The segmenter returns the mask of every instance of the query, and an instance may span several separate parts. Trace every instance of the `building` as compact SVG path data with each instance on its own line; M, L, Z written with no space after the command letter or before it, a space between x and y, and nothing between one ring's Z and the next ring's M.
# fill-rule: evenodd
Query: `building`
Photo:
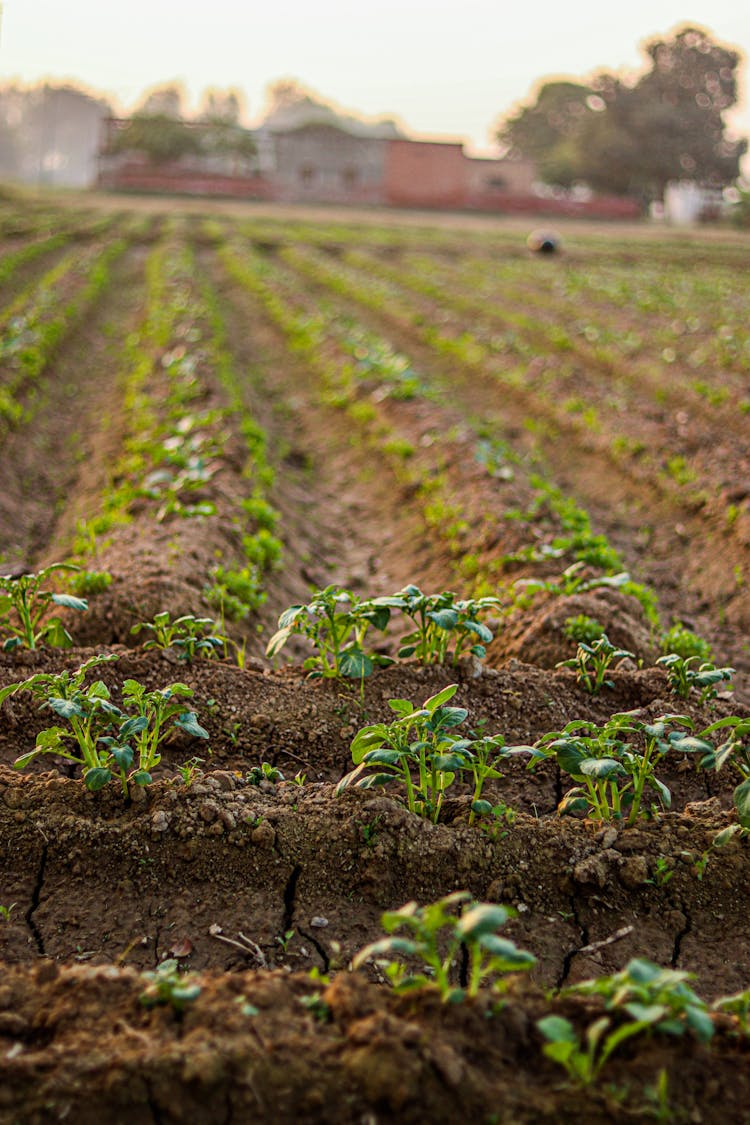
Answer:
M113 119L108 120L99 157L98 186L105 189L221 196L292 203L316 203L509 212L576 214L600 214L604 217L635 217L639 208L628 200L566 200L542 198L534 190L534 167L529 161L507 158L490 159L468 156L460 142L411 140L401 135L391 122L369 124L328 112L301 118L292 114L267 123L251 134L255 147L254 158L240 167L228 157L186 155L177 160L153 164L137 151L124 151L112 142L128 123ZM193 125L194 131L208 127Z

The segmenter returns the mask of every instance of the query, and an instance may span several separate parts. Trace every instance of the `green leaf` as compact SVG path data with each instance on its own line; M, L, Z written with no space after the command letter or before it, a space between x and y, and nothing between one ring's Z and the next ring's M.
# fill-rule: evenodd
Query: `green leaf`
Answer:
M451 609L444 609L428 612L426 616L440 628L447 631L454 629L458 620L458 615L456 611Z
M266 648L266 656L271 659L278 654L294 631L292 625L286 625L278 630L271 638Z
M175 721L175 725L182 730L194 737L208 739L210 734L198 723L196 713L191 711L181 712Z
M572 1025L566 1018L550 1015L537 1021L536 1026L542 1034L550 1043L576 1046L578 1042L578 1037Z
M733 796L739 822L745 828L750 828L750 777L748 777L735 788Z
M152 776L147 770L138 770L132 774L130 780L141 787L149 784L152 782Z
M56 604L64 607L81 611L85 611L89 609L87 600L70 595L56 593L52 595L52 601Z
M580 772L585 775L600 780L612 777L619 777L626 776L626 772L622 765L614 759L608 758L585 758L580 765Z
M342 674L348 678L360 678L368 676L373 672L373 664L371 659L360 649L348 649L342 653L339 659L339 667Z
M456 933L463 938L471 938L475 939L483 935L493 933L507 922L510 916L509 911L504 906L484 903L480 903L464 913L456 926Z
M104 767L93 767L85 772L84 777L84 782L87 788L91 791L97 791L103 788L112 778L112 772L108 769Z
M128 719L120 726L119 732L119 736L122 740L126 740L136 734L140 733L148 727L148 717L139 715Z
M368 752L377 748L382 745L386 741L383 729L377 726L375 727L363 727L355 736L350 747L354 764L360 764Z
M374 764L395 765L401 761L402 755L398 750L384 748L380 748L368 752L362 760L368 765Z
M451 684L435 695L426 700L423 708L431 714L433 714L437 708L448 702L454 696L458 689L458 684Z
M390 699L388 703L389 708L402 718L413 713L414 707L410 701L402 699Z
M60 618L54 617L47 622L43 632L43 636L52 647L63 648L68 648L72 647L73 642L71 637L65 628Z
M80 716L84 715L84 709L74 700L58 698L52 698L47 701L49 706L56 714L65 719L69 720L74 716Z

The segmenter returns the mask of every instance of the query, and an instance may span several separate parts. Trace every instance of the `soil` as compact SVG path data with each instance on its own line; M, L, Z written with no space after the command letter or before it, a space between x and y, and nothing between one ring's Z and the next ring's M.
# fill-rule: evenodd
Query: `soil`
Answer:
M646 721L679 711L700 730L724 716L748 716L746 629L747 499L724 488L697 508L640 466L626 471L578 431L588 459L565 453L575 429L560 430L543 463L557 484L590 512L593 530L609 536L634 576L654 589L666 624L675 615L712 641L715 659L738 668L734 693L676 700L656 659L659 642L637 598L607 586L508 603L509 580L555 578L569 561L523 550L550 545L560 533L559 517L543 504L525 521L506 516L533 508L539 460L529 460L528 395L499 392L491 370L477 373L439 356L389 308L373 312L297 278L300 311L323 301L388 339L440 393L404 402L362 390L357 401L373 407L365 423L330 401L322 375L284 337L260 301L228 276L200 217L176 210L168 226L196 246L196 283L217 293L242 407L266 432L274 473L267 497L278 513L283 562L263 575L265 599L251 618L224 624L232 642L215 660L181 661L174 649L146 649L131 627L159 613L213 615L206 593L215 562L242 565L242 532L234 515L256 487L236 414L198 497L216 510L203 518L155 517L155 504L142 495L80 565L112 573L110 588L90 596L88 613L64 612L74 647L0 652L0 689L38 674L72 670L97 653L117 657L95 670L120 705L125 679L156 689L184 682L208 741L177 733L166 741L151 785L86 790L77 765L46 754L14 770L53 718L25 690L7 696L0 721L0 1107L1 1123L234 1121L353 1122L713 1121L748 1122L747 1040L733 1018L719 1014L710 1046L687 1034L636 1036L617 1048L596 1083L583 1089L545 1054L537 1020L551 1012L568 1018L581 1035L603 1013L600 1002L560 992L576 982L619 971L635 956L696 975L692 986L708 1001L746 989L750 942L746 897L750 852L741 831L718 847L716 835L734 824L736 773L700 770L695 757L671 750L657 772L672 794L669 810L652 808L632 826L557 815L570 780L549 760L529 769L529 753L508 756L483 793L497 810L490 820L472 823L470 788L456 781L435 824L408 811L398 786L336 790L352 766L350 744L360 727L390 718L389 699L422 702L452 683L468 729L502 734L507 746L527 746L577 718L600 724L629 709ZM107 487L121 483L128 417L125 383L128 341L142 332L149 255L161 225L138 226L106 292L80 328L64 340L41 384L33 425L5 433L0 552L8 570L33 569L70 556L80 522L97 516ZM332 582L363 596L393 593L407 584L470 595L475 573L503 577L487 656L427 667L401 660L359 682L308 676L300 665L312 648L298 639L272 667L264 650L281 611ZM457 890L513 909L503 933L538 959L531 972L464 1003L443 1003L434 988L397 994L376 966L349 971L356 952L382 936L381 915L410 901L428 903ZM633 654L610 671L611 685L591 696L560 663L575 653L565 623L581 614L597 619L615 644ZM518 258L516 226L422 231L405 223L388 231L411 249L441 239L434 265L482 259L489 236ZM200 992L186 1004L144 1004L151 972L172 957ZM513 474L492 477L475 457L477 417L517 451ZM251 239L232 209L216 208L236 247L279 237L279 211L255 211ZM201 410L227 407L227 392L209 348L197 360ZM431 481L462 519L455 535L426 516L421 480ZM674 243L675 254L713 262L715 238ZM736 465L745 463L747 434L737 420L722 433ZM165 394L162 359L174 341L155 348L149 391L157 403ZM0 253L36 237L34 225L14 227L10 209ZM602 238L585 233L576 252L576 270L599 259ZM384 451L384 434L409 442L408 471ZM700 446L717 442L722 420L707 410ZM378 650L393 657L406 626L396 620ZM447 325L455 314L426 301L420 315ZM345 361L334 337L323 342L330 371ZM592 361L585 393L607 397ZM265 762L281 772L256 784L252 770ZM24 286L44 272L39 259L22 274ZM635 244L624 239L618 252L626 270ZM667 446L670 420L650 417ZM86 229L92 217L71 212L65 221Z

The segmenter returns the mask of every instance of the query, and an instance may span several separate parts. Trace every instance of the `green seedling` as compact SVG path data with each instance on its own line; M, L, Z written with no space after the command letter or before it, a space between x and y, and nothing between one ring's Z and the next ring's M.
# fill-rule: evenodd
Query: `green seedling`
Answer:
M544 735L531 751L531 765L553 756L559 767L578 783L565 794L558 807L560 814L583 813L592 819L606 821L624 819L632 826L641 815L649 815L643 804L647 788L655 792L660 805L668 809L671 805L671 792L656 775L656 766L671 748L683 753L706 753L711 750L710 744L685 732L692 731L694 724L688 716L666 715L649 724L637 719L637 711L614 714L602 727L585 720L574 720L561 731Z
M515 822L517 814L515 810L503 802L492 805L489 801L483 800L472 801L472 816L479 818L479 827L493 842L507 837L510 829Z
M656 886L665 886L673 877L674 871L673 861L668 857L664 856L658 856L655 862L653 877L646 881L651 883Z
M698 635L679 622L675 622L673 626L662 635L661 646L663 654L675 654L686 660L693 658L707 662L711 660L712 652L710 644Z
M622 1042L649 1029L649 1020L632 1019L612 1029L612 1020L604 1015L592 1022L581 1036L567 1018L551 1015L537 1021L537 1027L547 1042L543 1046L544 1054L564 1068L571 1082L585 1088L594 1084L606 1062Z
M285 931L283 935L276 935L275 940L284 954L286 954L291 940L295 935L295 929L290 929Z
M45 643L53 647L72 647L73 641L59 616L45 617L51 605L82 611L88 610L88 605L85 600L72 595L57 593L43 588L52 572L78 570L73 564L55 563L35 573L28 573L17 576L0 576L0 633L7 633L2 645L2 650L8 652L18 647L26 647L32 650Z
M0 918L5 924L9 924L12 913L18 904L14 902L8 905L0 905Z
M646 1021L653 1030L680 1037L688 1029L702 1042L708 1042L714 1035L714 1025L705 1002L687 984L695 975L682 970L663 968L645 959L632 959L620 972L575 984L565 989L563 995L597 996L604 999L606 1011L626 1012L632 1019Z
M160 746L175 729L206 740L209 734L198 724L196 713L185 709L184 700L193 696L193 690L180 682L150 692L136 680L125 680L123 687L123 708L115 706L105 682L98 680L86 687L85 680L89 671L100 664L118 659L116 654L94 656L74 672L64 671L57 674L37 674L22 682L9 685L0 691L0 704L16 691L27 690L68 725L51 727L38 733L35 749L18 757L13 768L22 769L40 755L51 754L81 765L85 786L92 791L100 789L116 776L126 796L129 782L144 786L152 781L151 772L160 761Z
M186 761L182 766L178 766L178 772L186 788L190 789L194 781L203 776L204 772L201 767L205 759L195 756Z
M582 642L591 645L603 635L604 630L601 624L595 619L584 614L580 614L566 619L564 625L563 633L577 644Z
M692 689L700 691L700 703L704 704L718 695L717 685L721 683L730 683L736 669L729 667L718 668L709 661L702 661L697 668L693 666L701 660L699 656L683 657L676 653L670 653L657 658L656 665L665 669L671 691L680 698L687 699Z
M740 1034L746 1038L750 1037L750 988L739 993L719 998L712 1004L712 1008L716 1011L725 1013L734 1017L738 1025Z
M193 615L184 615L171 622L169 612L165 611L155 615L152 623L141 622L133 626L131 630L132 635L137 635L145 629L153 634L143 645L144 649L162 649L175 648L180 659L191 664L197 655L208 659L222 652L228 639L217 631L216 623L211 618L197 618Z
M424 594L417 586L409 585L394 596L375 598L372 604L399 610L413 622L415 628L402 639L398 654L400 658L414 657L423 664L445 663L451 650L453 665L457 664L462 655L468 652L481 659L486 655L486 645L492 641L493 635L488 626L479 620L480 616L500 607L500 599L490 596L477 599L462 600L449 591L434 595Z
M466 720L467 712L464 708L447 706L459 687L454 683L427 700L417 709L407 700L391 699L388 706L399 716L392 722L369 725L360 729L351 744L352 757L356 767L340 781L336 790L337 796L350 787L367 789L397 780L404 786L407 808L437 824L446 792L458 774L467 774L474 784L473 802L480 801L483 783L489 778L500 778L497 762L510 754L530 751L529 747L505 747L502 737L473 739L461 738L452 732Z
M739 824L744 829L750 828L750 719L731 716L717 721L701 732L701 739L708 738L717 732L727 733L728 737L716 748L705 742L706 752L700 763L704 768L719 771L727 764L731 764L743 779L735 788L733 796Z
M314 677L343 677L360 679L370 675L376 665L382 666L392 663L389 658L366 652L364 646L365 636L371 628L384 631L390 619L390 608L386 605L360 599L349 591L332 585L316 593L307 605L292 605L279 618L277 631L269 641L266 652L269 658L275 657L293 635L300 635L310 639L318 653L304 661L304 667Z
M284 781L284 776L280 769L265 761L259 765L252 768L246 775L245 779L249 785L259 786L264 781L275 785L280 781Z
M85 570L72 576L70 580L71 587L76 595L84 597L104 592L112 584L112 575L107 571L91 571Z
M140 1003L148 1009L161 1005L170 1005L176 1012L181 1013L187 1005L193 1003L201 993L201 986L194 981L193 974L180 975L177 959L172 958L162 962L155 971L148 971L141 974L142 979L148 983L139 996Z
M467 891L458 891L422 908L412 901L398 910L384 913L380 921L388 937L367 945L353 958L352 967L356 970L368 961L375 961L383 970L397 992L404 992L425 986L436 988L444 1002L460 1002L466 997L475 998L483 984L492 982L497 990L502 990L504 976L509 973L527 971L537 962L532 954L518 948L512 941L499 937L497 931L514 915L511 910L501 905L475 903ZM451 978L463 948L467 952L468 964L463 981L457 986ZM393 955L420 961L422 967L414 971L399 959L390 960ZM399 930L406 930L409 936L396 936Z
M614 682L605 678L608 670L614 662L627 658L633 658L634 654L626 650L617 648L609 640L604 632L592 645L580 640L575 657L558 663L556 666L575 669L577 682L590 694L597 694L603 686L614 688Z

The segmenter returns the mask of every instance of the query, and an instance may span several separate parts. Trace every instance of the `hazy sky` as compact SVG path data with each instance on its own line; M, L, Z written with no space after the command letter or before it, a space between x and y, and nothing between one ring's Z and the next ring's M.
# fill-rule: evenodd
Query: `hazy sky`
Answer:
M716 38L750 52L750 3L746 0L627 0L615 4L592 0L504 0L329 0L47 0L4 0L0 49L0 79L31 81L46 77L74 79L104 91L124 109L131 107L146 86L181 79L193 103L207 86L240 86L247 99L250 121L261 115L266 85L281 77L294 77L339 105L368 116L396 115L411 134L456 136L486 150L494 123L542 77L563 74L582 77L597 69L634 70L643 64L638 43L689 21L706 27ZM748 63L742 67L742 105L731 118L737 131L750 133L750 111L747 104Z

